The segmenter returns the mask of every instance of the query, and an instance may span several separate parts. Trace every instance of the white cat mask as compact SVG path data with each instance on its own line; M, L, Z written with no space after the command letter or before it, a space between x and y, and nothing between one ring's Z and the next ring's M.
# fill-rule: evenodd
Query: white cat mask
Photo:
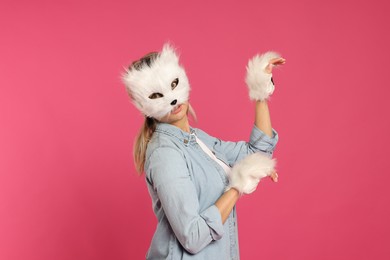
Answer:
M172 46L165 44L161 52L155 56L138 64L138 66L132 66L127 70L123 76L123 81L135 105L145 116L160 119L169 113L179 105L187 101L189 97L190 86L184 68L179 63L179 58Z

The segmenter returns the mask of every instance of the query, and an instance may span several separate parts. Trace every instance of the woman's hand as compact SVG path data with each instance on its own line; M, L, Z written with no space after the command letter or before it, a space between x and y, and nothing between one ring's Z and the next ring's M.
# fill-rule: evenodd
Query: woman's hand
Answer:
M273 171L269 176L274 182L278 182L278 175L276 171Z
M261 179L269 176L275 172L274 168L276 163L276 159L272 159L265 155L261 153L254 153L247 156L243 159L236 163L229 174L229 184L228 188L234 188L239 191L240 194L249 194L255 191Z
M272 69L275 65L276 66L285 64L286 60L284 58L280 57L281 58L275 58L270 60L268 65L266 66L265 71L270 74L272 73Z
M275 88L272 78L272 70L274 66L281 65L285 63L285 59L281 57L278 53L270 51L260 55L256 55L251 59L249 61L247 67L246 83L248 87L249 93L250 100L263 101L266 101L273 92Z

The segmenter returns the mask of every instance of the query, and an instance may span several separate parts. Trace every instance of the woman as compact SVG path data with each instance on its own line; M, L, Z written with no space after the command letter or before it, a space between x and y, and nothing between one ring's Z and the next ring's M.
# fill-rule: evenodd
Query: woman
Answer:
M137 138L134 150L135 165L140 173L145 172L148 189L153 203L153 209L158 221L156 230L146 257L148 259L239 259L237 225L235 205L241 193L251 193L256 187L261 177L242 177L251 184L245 187L230 177L235 174L233 166L244 157L254 153L262 153L271 157L279 136L272 128L266 99L273 92L272 65L284 64L285 60L275 55L257 56L249 63L247 81L248 86L257 84L256 88L250 88L251 99L257 99L255 125L252 130L249 142L225 142L210 136L201 130L192 128L189 123L188 113L194 114L188 101L190 87L184 70L179 63L179 58L171 46L165 45L160 53L150 53L132 64L123 77L130 96L136 106L145 116L145 122ZM277 173L268 169L267 175L277 182ZM260 75L250 71L262 69ZM258 85L262 85L259 93Z

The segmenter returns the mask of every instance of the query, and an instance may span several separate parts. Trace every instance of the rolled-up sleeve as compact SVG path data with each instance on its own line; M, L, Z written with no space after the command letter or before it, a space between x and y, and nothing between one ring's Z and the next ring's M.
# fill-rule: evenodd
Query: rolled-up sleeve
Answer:
M221 217L221 213L215 205L214 205L204 210L200 215L205 221L210 228L210 233L213 239L214 240L218 240L222 238L223 232L224 231Z
M155 190L164 212L171 227L181 245L190 253L194 254L200 251L212 241L220 239L224 231L221 216L217 207L212 205L200 213L200 208L196 189L189 173L185 159L179 150L174 149L170 147L158 147L150 156L147 160L146 169L147 177Z
M272 138L267 135L257 127L254 125L251 132L249 144L250 145L254 148L267 153L273 153L274 150L278 141L278 134L273 128L272 131Z
M214 144L214 149L225 155L230 165L233 166L236 162L240 160L244 157L250 154L257 152L261 152L266 154L270 157L272 157L274 151L279 138L277 132L272 128L272 137L270 137L264 133L264 132L254 125L250 135L249 142L240 141L238 142L233 142L223 141L217 138Z

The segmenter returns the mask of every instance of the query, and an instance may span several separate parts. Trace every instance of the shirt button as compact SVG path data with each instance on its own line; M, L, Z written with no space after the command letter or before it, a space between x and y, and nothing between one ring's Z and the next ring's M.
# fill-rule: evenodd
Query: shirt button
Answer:
M188 142L187 138L186 140L185 138L184 143L187 144Z

